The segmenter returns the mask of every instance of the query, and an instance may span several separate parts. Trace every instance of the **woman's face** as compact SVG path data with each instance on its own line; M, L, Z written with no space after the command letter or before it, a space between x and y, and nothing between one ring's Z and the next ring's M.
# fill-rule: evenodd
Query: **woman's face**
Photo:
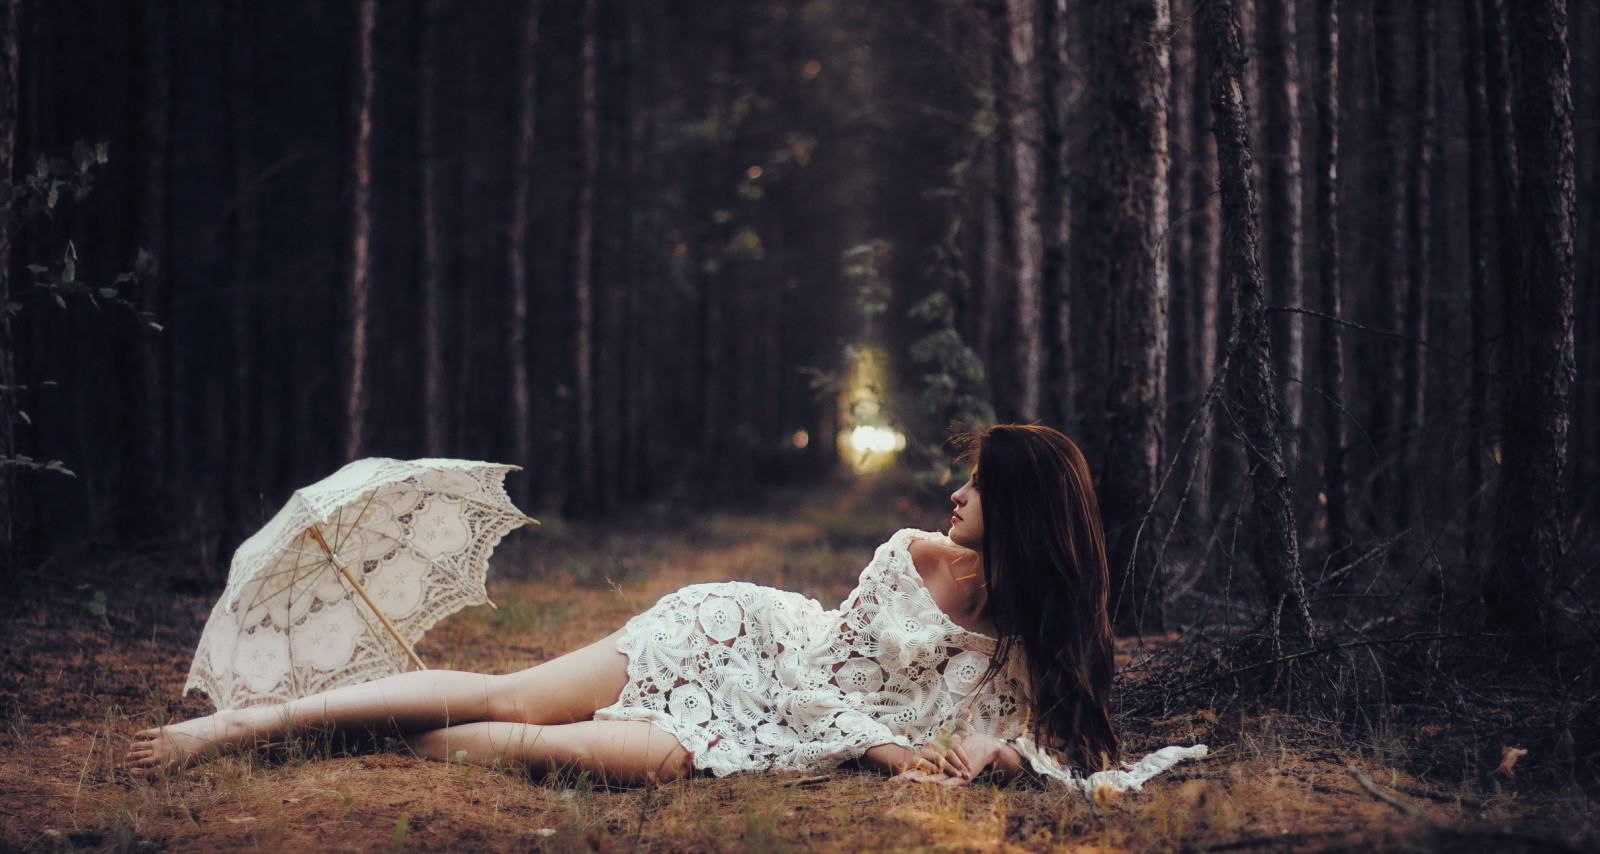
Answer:
M950 496L955 506L950 521L949 538L958 545L975 550L981 550L983 534L983 520L981 498L978 486L978 475L976 470L968 481Z

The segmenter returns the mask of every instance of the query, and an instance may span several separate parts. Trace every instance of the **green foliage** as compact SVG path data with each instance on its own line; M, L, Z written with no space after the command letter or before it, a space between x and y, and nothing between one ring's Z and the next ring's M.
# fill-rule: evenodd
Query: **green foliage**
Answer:
M102 142L92 146L79 140L74 145L71 158L53 158L41 154L32 170L15 183L0 182L0 227L12 239L27 225L42 218L51 220L64 206L61 200L66 196L74 203L84 202L93 190L97 170L109 161L108 145ZM76 243L69 238L58 255L43 263L35 262L23 266L32 276L32 290L37 296L48 297L64 310L69 298L82 297L98 308L101 300L110 301L134 312L142 323L159 331L162 327L151 319L149 313L139 311L126 294L143 280L159 273L157 258L147 250L140 247L130 270L117 274L111 283L94 283L83 280L79 275L80 257ZM8 300L0 309L8 316L18 316L24 307L24 303Z
M935 291L909 310L910 317L934 324L934 329L910 346L910 355L913 363L925 369L917 407L920 415L945 425L954 423L972 427L984 427L995 423L993 408L978 392L986 372L981 358L964 340L955 325L955 306L944 291Z
M10 298L0 302L0 315L7 319L19 318L26 306L24 295L53 302L61 310L67 310L70 300L83 299L98 310L104 302L128 310L143 327L162 332L162 327L149 312L141 311L129 296L141 282L157 275L160 267L155 255L140 247L130 269L117 274L110 283L86 281L80 274L80 255L75 241L67 239L63 248L42 263L36 261L22 265L33 279L25 290L10 289ZM92 146L80 140L74 144L70 158L39 156L32 170L13 183L0 182L0 228L11 241L30 223L52 219L70 203L83 203L93 191L98 169L109 161L108 145L102 142ZM38 461L29 456L18 454L11 456L0 455L0 465L76 477L61 460ZM7 417L29 424L33 423L27 412L16 406ZM0 391L14 394L28 390L26 385L0 386Z
M409 816L401 816L395 823L393 830L390 851L398 853L405 851L405 844L409 828Z
M0 456L0 467L17 467L32 471L48 471L76 478L75 473L68 469L61 460L37 461L29 456L21 454L9 457ZM18 415L22 420L31 422L26 413L19 410Z
M842 255L844 277L855 287L855 304L865 327L862 338L870 342L874 337L872 333L875 320L887 312L892 291L885 278L883 268L892 255L892 245L886 240L876 238L848 248Z

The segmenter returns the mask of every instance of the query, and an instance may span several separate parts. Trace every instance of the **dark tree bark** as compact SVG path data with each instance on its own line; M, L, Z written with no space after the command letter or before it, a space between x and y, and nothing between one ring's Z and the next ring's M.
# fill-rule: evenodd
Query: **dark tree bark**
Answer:
M1161 631L1164 621L1162 580L1154 559L1153 536L1141 537L1145 513L1156 492L1166 405L1168 269L1162 242L1168 225L1168 185L1167 94L1169 86L1169 8L1167 0L1091 4L1084 9L1090 73L1084 106L1088 123L1081 180L1074 198L1074 243L1078 281L1098 288L1097 341L1093 348L1094 399L1083 406L1090 419L1105 415L1087 431L1102 472L1115 473L1098 481L1112 567L1114 620L1120 632Z
M144 180L137 194L134 229L138 247L152 251L159 262L170 262L171 207L170 192L173 155L173 44L175 4L168 0L143 4L141 20L138 167ZM170 461L172 457L170 402L171 349L168 338L144 327L131 344L134 376L129 391L133 429L127 431L124 457L129 464L123 503L140 505L143 509L129 516L134 536L147 537L165 526L170 505ZM159 322L169 316L170 291L165 274L142 276L132 300Z
M444 0L427 0L423 7L423 22L418 38L419 46L418 69L420 80L418 99L420 166L419 208L420 212L419 233L420 268L424 447L428 455L444 456L447 441L445 425L445 374L442 330L444 309L441 291L444 265L440 218L440 149L438 122L441 104L440 65L440 24L445 11Z
M253 38L257 25L247 0L236 0L227 7L230 20L225 128L233 196L226 222L229 247L229 273L232 283L229 315L231 370L227 391L226 470L223 475L230 540L244 538L253 527L250 498L261 491L259 426L262 422L259 395L256 334L260 293L255 277L258 234L250 188L253 170L249 124L254 114L253 71Z
M595 454L594 317L594 284L592 280L596 182L598 175L599 141L597 88L596 0L585 0L582 9L579 138L580 170L575 215L572 285L575 299L575 323L573 345L575 396L574 425L574 481L572 485L573 509L579 513L593 513L598 486Z
M1045 352L1041 414L1050 424L1067 425L1074 420L1075 385L1071 347L1072 292L1068 269L1068 239L1069 209L1067 143L1069 103L1068 74L1069 45L1066 0L1037 0L1035 19L1039 35L1043 145L1039 161L1039 228L1042 240L1040 281L1043 304L1042 331Z
M1509 345L1505 340L1509 333L1513 293L1519 282L1518 229L1519 169L1512 108L1513 102L1507 12L1504 0L1479 0L1480 32L1483 38L1483 69L1487 100L1489 179L1491 183L1489 226L1494 263L1489 280L1498 287L1498 299L1490 292L1493 303L1486 309L1500 318L1499 348L1492 363L1503 380L1509 379L1512 369ZM1499 442L1484 450L1490 479L1503 467L1504 417L1499 417L1491 435L1498 435ZM1498 388L1500 409L1506 407L1507 389ZM1498 530L1497 526L1490 529L1490 537L1497 537ZM1505 567L1493 566L1488 572L1504 571ZM1486 576L1485 585L1491 587L1494 581Z
M1009 66L1008 111L1010 130L1012 225L1014 245L1016 310L1013 342L1018 398L1014 404L1018 420L1031 422L1039 418L1043 368L1043 285L1041 271L1045 241L1040 225L1040 147L1044 133L1040 104L1043 96L1038 56L1036 0L1007 0L1006 15Z
M1571 24L1573 98L1575 122L1577 198L1580 214L1590 227L1579 226L1576 233L1575 318L1600 317L1600 272L1600 245L1593 222L1600 205L1600 122L1593 119L1600 116L1600 9L1589 3L1575 9ZM1582 449L1600 448L1600 333L1575 331L1575 348L1578 376L1588 380L1575 384L1569 447L1580 450L1572 456L1568 479L1569 487L1600 482L1600 453L1582 453ZM1600 489L1589 488L1587 501L1580 506L1588 519L1600 518Z
M995 339L996 320L1002 315L1003 296L1007 280L1005 238L1006 228L1002 212L1005 208L1005 198L1002 186L1002 152L997 135L991 134L980 155L975 217L981 236L977 281L975 347L990 368L985 375L987 397L999 406L1003 398L1000 367L1003 363Z
M516 464L525 466L533 464L533 426L527 336L529 316L527 248L529 241L529 209L535 134L536 101L539 42L539 18L542 4L536 0L526 4L524 26L518 52L518 90L516 106L516 133L511 196L507 233L507 260L509 301L507 323L509 373L509 389L513 458Z
M1189 223L1196 212L1194 202L1196 188L1191 177L1196 166L1195 141L1190 135L1194 109L1195 44L1192 27L1176 26L1171 43L1168 124L1170 158L1168 179L1170 220L1165 242L1170 283L1169 364L1167 376L1169 415L1168 435L1176 437L1189 416L1191 405L1206 381L1196 376L1193 357L1196 326L1194 295L1193 231ZM1181 0L1173 0L1172 15L1177 22L1187 20L1190 10Z
M1468 218L1468 259L1472 384L1468 415L1471 445L1467 457L1467 492L1476 498L1483 495L1487 481L1486 462L1489 455L1490 372L1495 368L1488 354L1492 256L1496 231L1489 199L1490 183L1489 96L1485 68L1484 0L1472 0L1467 4L1465 69L1467 73L1466 89L1468 156L1467 212ZM1475 509L1466 526L1466 557L1469 564L1476 565L1481 558L1483 513Z
M19 580L16 574L17 558L18 512L16 467L6 464L17 455L15 427L19 419L20 399L15 363L13 319L9 311L0 310L0 593L13 602ZM0 0L0 182L10 185L14 177L14 161L18 137L19 73L19 0ZM9 229L0 229L0 307L12 303L11 255L12 241Z
M1340 216L1342 205L1340 177L1338 167L1341 113L1339 95L1339 23L1336 4L1329 2L1318 9L1315 26L1318 49L1315 94L1317 124L1315 148L1315 200L1319 262L1322 291L1321 310L1331 318L1341 318L1344 312L1341 249L1339 241ZM1328 400L1322 461L1328 551L1337 552L1350 544L1348 479L1345 456L1347 442L1343 331L1330 323L1321 338L1322 386Z
M1411 52L1407 14L1398 4L1378 3L1372 23L1377 33L1378 100L1383 122L1384 172L1381 187L1380 233L1387 242L1378 254L1370 314L1378 327L1400 332L1410 328L1408 317L1410 282L1408 262L1413 239L1407 215L1413 148L1409 145L1410 107L1406 85L1411 70L1403 60ZM1374 341L1369 356L1373 371L1372 396L1376 410L1373 431L1382 451L1400 460L1408 442L1405 364L1404 354L1396 353L1392 341ZM1400 493L1406 488L1396 466L1390 466L1388 473L1378 479L1383 491L1377 497L1379 512L1391 519L1407 519L1410 505Z
M1263 172L1266 261L1265 273L1274 304L1299 308L1304 302L1303 227L1300 83L1297 0L1257 0L1257 44L1261 63ZM1278 394L1283 403L1285 459L1291 469L1299 468L1301 434L1304 418L1305 342L1303 314L1280 311L1273 316L1275 368Z
M1405 438L1401 464L1404 471L1419 472L1421 457L1421 432L1426 422L1427 350L1417 342L1428 340L1429 328L1428 306L1434 265L1435 245L1431 218L1433 199L1432 179L1435 163L1437 109L1434 34L1438 19L1432 3L1417 3L1411 17L1413 73L1415 80L1415 103L1410 155L1409 190L1406 195L1407 230L1411 236L1408 259L1405 329L1408 338L1402 362L1403 377L1401 421ZM1414 484L1404 490L1405 514L1401 519L1408 524L1420 524L1423 493Z
M1257 205L1253 180L1248 117L1243 95L1240 25L1232 0L1208 0L1203 9L1203 24L1210 82L1210 96L1219 162L1219 180L1222 199L1223 271L1232 293L1233 313L1228 352L1229 366L1226 400L1248 456L1257 542L1256 553L1269 608L1266 630L1276 644L1300 646L1310 639L1312 624L1301 566L1290 484L1283 461L1278 406L1273 391L1270 346L1265 309L1265 287L1258 254Z
M1209 76L1198 23L1191 27L1194 61L1190 97L1192 106L1188 134L1193 146L1193 169L1190 179L1193 212L1190 222L1191 273L1192 291L1188 298L1192 307L1195 333L1190 354L1197 380L1197 390L1209 387L1215 378L1219 351L1219 292L1221 285L1221 200L1218 191L1218 162L1209 106ZM1202 527L1212 519L1214 476L1220 471L1196 477L1189 503ZM1198 447L1203 455L1209 455L1215 443L1215 418L1213 413L1204 419ZM1197 0L1190 10L1196 10L1206 0Z
M1519 3L1513 19L1517 51L1515 131L1519 161L1519 277L1510 294L1506 336L1510 363L1508 392L1503 408L1503 470L1497 552L1485 596L1491 628L1505 632L1550 630L1559 612L1553 599L1563 585L1564 525L1562 511L1562 479L1567 460L1570 396L1575 373L1573 329L1575 190L1570 64L1567 42L1567 12L1565 0Z
M349 153L352 194L350 251L347 294L349 342L345 405L345 460L359 458L365 438L366 385L365 380L371 275L371 189L372 111L375 81L373 56L376 13L376 0L362 0L358 10L356 39L357 69L353 90L355 132Z

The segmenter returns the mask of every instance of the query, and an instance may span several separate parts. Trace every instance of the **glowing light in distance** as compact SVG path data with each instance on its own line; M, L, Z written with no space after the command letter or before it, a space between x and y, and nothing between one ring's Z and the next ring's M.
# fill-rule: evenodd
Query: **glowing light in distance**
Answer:
M849 444L855 451L864 452L890 453L904 449L906 445L905 436L898 431L884 427L860 425L849 432Z

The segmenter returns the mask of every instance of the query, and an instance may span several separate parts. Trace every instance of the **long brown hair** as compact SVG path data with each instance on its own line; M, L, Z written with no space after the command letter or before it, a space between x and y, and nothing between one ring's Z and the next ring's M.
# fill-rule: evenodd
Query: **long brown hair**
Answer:
M1113 668L1113 641L1107 609L1109 578L1102 525L1090 473L1082 452L1070 439L1052 428L1032 425L1000 425L965 437L966 453L980 492L984 531L981 549L991 617L1000 640L993 660L995 672L1019 650L1031 689L1033 735L1039 744L1060 749L1074 766L1100 771L1116 763L1120 744L1111 722L1109 705Z

